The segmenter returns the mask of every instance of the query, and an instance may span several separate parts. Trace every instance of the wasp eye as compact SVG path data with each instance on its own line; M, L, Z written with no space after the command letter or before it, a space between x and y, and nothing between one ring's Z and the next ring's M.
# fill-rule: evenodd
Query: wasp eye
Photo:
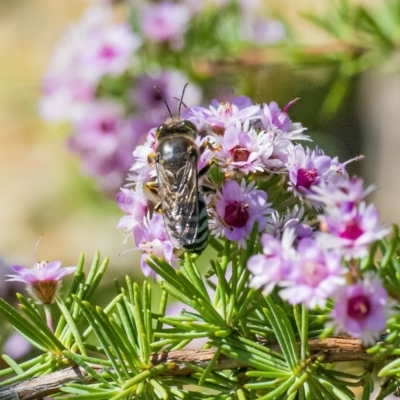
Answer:
M197 130L197 128L195 124L188 120L183 120L182 122L182 126L183 126L188 129L192 130L196 132Z
M155 137L158 138L160 135L165 129L165 125L163 124L161 125L157 128L155 133Z

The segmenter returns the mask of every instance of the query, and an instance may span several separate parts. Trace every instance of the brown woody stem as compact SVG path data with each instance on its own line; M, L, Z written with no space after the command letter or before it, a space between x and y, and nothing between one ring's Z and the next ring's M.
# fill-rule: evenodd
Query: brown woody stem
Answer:
M68 383L89 383L91 378L87 372L81 367L76 366L66 368L50 374L23 381L17 384L0 389L0 400L28 400L37 399L53 395L59 391L61 387ZM371 356L366 353L366 349L362 345L361 340L352 338L329 338L324 340L318 339L309 339L309 348L312 356L324 355L324 363L358 361L366 361L371 359ZM190 364L205 368L214 356L215 349L202 350L192 349L185 349L151 355L151 361L154 366L166 363L170 364L167 374L176 376L181 375L187 375L194 372ZM246 364L242 364L221 354L214 366L214 370L224 370L235 369L241 367L246 367ZM95 371L101 373L103 369L101 366L90 365ZM271 350L280 351L279 345L272 345Z

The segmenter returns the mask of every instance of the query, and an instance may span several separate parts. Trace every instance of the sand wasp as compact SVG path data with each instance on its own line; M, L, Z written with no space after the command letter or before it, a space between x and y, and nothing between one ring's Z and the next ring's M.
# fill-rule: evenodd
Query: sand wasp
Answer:
M156 146L154 159L157 173L157 182L148 185L149 189L160 197L160 204L156 207L162 210L165 227L172 244L176 248L195 253L201 253L207 244L209 234L207 208L202 194L199 190L199 181L198 162L202 149L198 148L195 142L197 134L197 128L191 121L181 119L180 112L182 101L187 84L183 90L179 105L178 116L174 118L161 90L156 87L165 103L171 117L166 122L158 127L156 131Z

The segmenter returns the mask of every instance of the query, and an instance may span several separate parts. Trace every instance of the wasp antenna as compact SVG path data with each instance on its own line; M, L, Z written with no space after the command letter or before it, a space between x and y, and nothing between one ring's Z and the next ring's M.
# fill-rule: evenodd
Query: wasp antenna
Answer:
M178 116L180 119L180 115L181 107L183 103L183 99L185 92L186 89L189 83L186 83L183 89L179 105L178 112ZM186 108L186 105L185 106Z
M156 89L159 93L167 108L171 118L173 118L171 111L165 98L163 93L159 87L155 86L154 85L154 89Z
M35 244L33 251L33 265L35 265L37 261L37 250L40 242L43 236L43 234L41 234L38 238Z

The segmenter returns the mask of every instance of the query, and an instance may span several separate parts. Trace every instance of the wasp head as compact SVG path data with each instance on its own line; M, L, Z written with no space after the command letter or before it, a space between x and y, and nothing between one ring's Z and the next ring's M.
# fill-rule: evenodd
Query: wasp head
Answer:
M188 136L195 139L197 134L197 129L195 125L191 121L187 120L178 119L174 118L176 119L171 119L166 122L158 127L155 134L157 140L176 135L181 135Z

